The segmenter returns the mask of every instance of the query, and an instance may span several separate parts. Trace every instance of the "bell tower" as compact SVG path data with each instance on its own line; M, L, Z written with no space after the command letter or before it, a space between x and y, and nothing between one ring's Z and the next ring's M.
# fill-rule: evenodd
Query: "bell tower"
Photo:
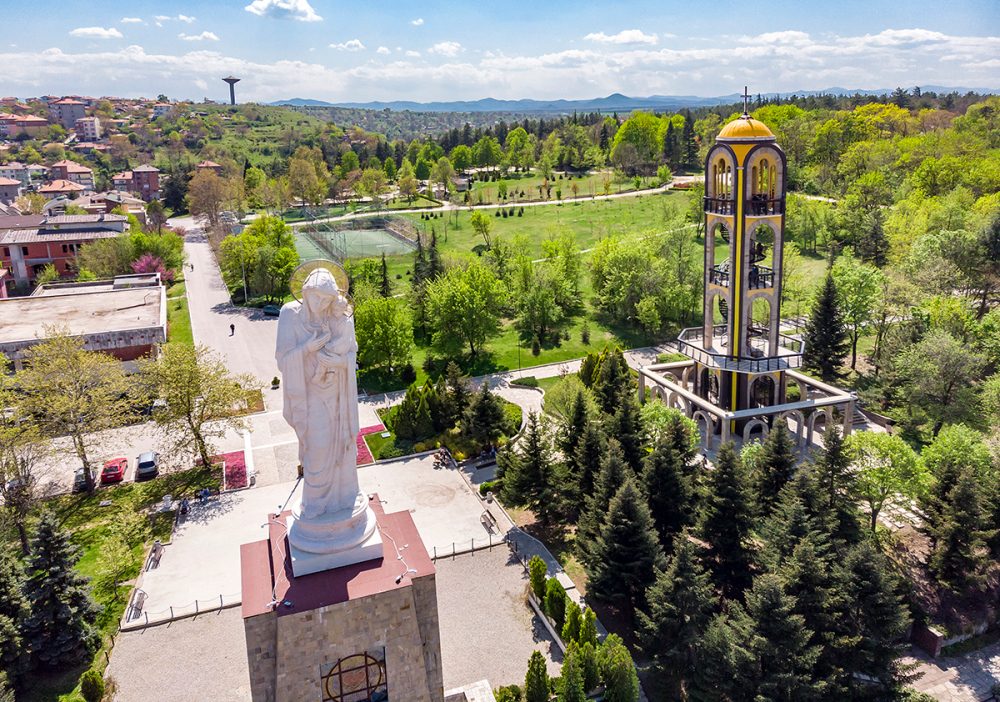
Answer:
M703 326L684 330L679 337L680 348L696 362L694 390L720 408L734 412L784 402L784 371L801 366L802 341L780 333L781 280L786 189L786 157L772 132L761 122L748 116L749 95L745 89L743 115L722 128L706 158L704 210L705 224Z

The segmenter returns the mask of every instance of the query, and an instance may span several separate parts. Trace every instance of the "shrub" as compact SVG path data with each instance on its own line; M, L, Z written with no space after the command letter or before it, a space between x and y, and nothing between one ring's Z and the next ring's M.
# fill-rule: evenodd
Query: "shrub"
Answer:
M590 344L590 331L589 326L585 325L581 331L581 340L583 344L588 345Z
M537 379L533 376L528 376L520 378L511 381L511 385L515 385L525 387L533 387L531 388L539 387L539 383Z
M405 455L402 449L394 444L385 444L378 452L377 459L382 460L400 457Z
M549 578L547 582L544 603L544 611L554 621L557 631L561 631L565 623L566 603L566 591L556 578Z
M488 492L498 493L500 488L500 480L494 480L492 481L486 481L480 484L479 489L479 494L485 497Z
M105 687L103 678L99 672L90 668L81 675L80 682L81 693L86 702L100 702L104 695Z
M416 381L416 372L412 363L407 363L402 369L400 375L402 382L409 384L411 384Z
M522 692L520 686L516 685L510 685L494 689L494 695L497 702L522 702Z
M544 560L538 555L534 555L529 561L529 577L532 591L535 595L539 602L543 602L546 594L546 586L547 566Z
M278 376L274 376L272 379L271 383L272 387L278 387L280 384L280 380Z

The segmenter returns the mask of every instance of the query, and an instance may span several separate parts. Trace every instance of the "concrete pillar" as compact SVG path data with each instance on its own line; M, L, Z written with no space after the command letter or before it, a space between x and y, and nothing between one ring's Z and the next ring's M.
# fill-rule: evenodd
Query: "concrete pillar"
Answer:
M645 402L646 394L646 385L645 383L646 379L644 374L640 372L638 376L638 400L641 405Z
M845 437L851 434L853 426L853 417L855 410L855 403L853 398L847 402L843 423L843 436Z

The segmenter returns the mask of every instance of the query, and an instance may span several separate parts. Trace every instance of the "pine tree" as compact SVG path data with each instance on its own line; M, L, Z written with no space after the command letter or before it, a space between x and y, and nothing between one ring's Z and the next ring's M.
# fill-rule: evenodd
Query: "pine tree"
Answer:
M639 702L639 684L635 666L630 653L620 638L615 634L611 634L605 639L598 652L598 663L601 675L605 685L604 702Z
M584 690L587 692L594 690L600 683L600 677L597 654L597 644L586 641L580 645L578 654L583 677Z
M696 653L698 661L685 687L687 698L693 702L719 702L723 700L742 701L752 699L745 688L743 677L750 670L751 662L744 645L749 633L739 627L749 628L744 617L736 621L724 612L712 618L698 644Z
M846 325L837 298L837 291L832 272L828 272L822 288L817 296L805 328L803 362L805 369L818 373L823 381L832 381L842 377L841 364L849 348Z
M627 475L631 474L631 468L626 464L620 445L616 439L610 438L605 453L602 458L600 471L596 478L593 494L585 499L583 512L577 526L576 542L579 556L584 563L592 562L591 550L598 539L611 501Z
M899 644L908 625L907 609L899 594L898 581L885 557L868 539L851 548L844 559L848 596L853 615L846 621L854 628L850 633L854 637L852 645L843 649L839 663L856 689L864 690L868 686L862 681L857 681L857 675L873 677L891 690L907 678L899 658L901 648Z
M719 450L715 469L709 474L709 483L700 526L701 535L709 544L708 559L714 580L727 598L737 598L750 584L752 566L754 561L751 542L753 515L752 500L745 472L732 443L726 443Z
M974 473L969 469L964 469L947 497L938 526L934 529L935 547L929 560L931 569L939 580L957 590L967 586L979 586L983 583L987 552L986 539L993 534L987 528L983 504L982 489Z
M428 251L428 255L427 274L430 280L434 280L441 276L444 272L444 266L441 260L437 243L436 232L433 226L431 232L431 239Z
M598 405L605 414L614 414L621 404L624 397L632 395L632 382L628 367L621 350L615 347L614 349L606 349L600 362L593 385L593 392Z
M586 702L586 691L584 685L584 676L579 654L575 643L570 643L567 648L560 674L559 702Z
M671 547L675 537L689 521L692 504L692 490L682 468L681 461L669 438L661 437L651 454L646 457L641 477L660 542L667 550Z
M867 262L871 263L880 268L886 265L889 248L889 243L884 230L883 217L880 209L876 208L865 214L863 220L864 230L857 239L855 249L857 255Z
M549 702L549 680L545 658L539 651L534 651L529 659L524 688L524 702Z
M681 681L688 678L695 668L697 646L709 623L716 602L710 578L700 563L695 545L686 534L680 534L675 539L672 556L669 560L666 570L658 572L655 583L647 590L646 599L648 603L646 611L638 613L639 633L645 650L652 658L653 668L662 683L673 693L678 693Z
M592 550L593 561L589 569L590 590L596 597L620 604L631 614L644 600L645 591L655 579L655 567L662 559L662 552L657 539L652 518L644 497L631 476L627 476L610 504L600 535Z
M385 298L388 298L392 296L391 283L390 281L385 253L383 251L381 259L380 284L379 292L381 296Z
M463 432L481 447L493 446L504 432L506 423L506 418L504 408L499 397L490 392L488 383L484 381L481 385L480 390L472 399L464 414L463 421Z
M695 134L693 126L693 117L689 112L684 113L685 120L682 132L682 139L685 165L692 167L697 166L698 158L698 144L695 138Z
M783 488L770 515L764 520L758 531L765 544L758 556L759 562L770 570L775 571L791 556L798 544L810 534L829 533L827 526L819 517L827 512L818 513L809 506L818 502L809 482L798 475L795 480Z
M23 631L23 626L30 612L28 601L24 593L25 582L23 570L19 560L4 548L0 553L0 669L12 682L26 667L28 653Z
M90 598L86 579L75 571L74 567L79 559L79 549L71 544L67 533L60 530L55 515L46 512L39 521L33 545L28 578L26 587L31 612L24 623L25 639L37 663L46 667L52 667L77 664L92 656L100 644L100 635L94 626L99 609Z
M573 483L573 490L576 497L576 504L573 511L574 515L582 511L586 498L593 493L595 480L600 470L602 460L606 452L607 441L600 425L595 422L589 422L575 450L572 462L573 470L569 477Z
M567 599L565 619L561 632L561 637L564 643L579 642L582 623L582 612L580 606L573 600Z
M411 282L414 287L419 286L429 279L427 257L422 240L422 236L418 234L416 240L417 247L414 256L413 272Z
M817 487L824 496L826 509L832 522L832 536L838 540L849 543L856 543L861 535L860 521L856 504L852 498L854 477L849 458L844 450L843 439L837 427L831 426L825 431L823 440L824 448L811 470Z
M582 646L590 643L595 649L598 645L598 632L596 624L596 614L592 608L586 608L583 613L579 640ZM588 691L594 686L588 686Z
M758 506L763 515L769 514L781 490L793 477L797 464L795 445L784 421L775 420L774 426L763 443L763 449L759 464L759 474L755 477Z
M503 499L513 504L528 506L543 523L549 523L558 509L554 499L556 488L550 445L537 414L530 411L524 432L504 474L502 488Z
M756 578L751 589L747 592L745 616L750 624L750 635L745 645L754 662L752 677L744 682L755 694L757 699L778 700L809 700L819 698L823 688L813 673L821 649L809 643L814 634L806 626L803 616L794 613L796 599L784 592L780 578L773 574L765 574Z
M558 439L560 448L567 461L571 462L575 459L576 449L591 419L584 391L581 389L573 399L569 411L569 416L565 418L560 430ZM571 472L575 473L575 466L569 465Z
M644 439L642 424L637 401L631 394L626 394L621 400L616 412L608 418L605 424L607 435L616 437L621 446L626 461L633 470L641 470L644 453L643 443Z
M471 400L472 393L468 380L459 367L454 361L450 361L446 367L445 382L447 390L445 402L446 410L452 426L460 422Z

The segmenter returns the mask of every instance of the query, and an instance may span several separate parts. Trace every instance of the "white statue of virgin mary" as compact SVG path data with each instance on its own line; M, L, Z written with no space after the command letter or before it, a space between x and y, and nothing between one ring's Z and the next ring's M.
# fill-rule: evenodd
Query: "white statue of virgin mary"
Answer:
M301 500L294 510L288 537L293 551L293 569L296 576L381 556L381 540L375 532L375 516L358 484L356 438L359 431L356 368L357 344L350 304L328 268L318 267L310 271L301 289L301 301L289 302L282 307L278 323L276 359L282 375L284 398L283 416L295 430L299 445L299 461L303 470ZM367 555L358 556L358 548L372 546Z

